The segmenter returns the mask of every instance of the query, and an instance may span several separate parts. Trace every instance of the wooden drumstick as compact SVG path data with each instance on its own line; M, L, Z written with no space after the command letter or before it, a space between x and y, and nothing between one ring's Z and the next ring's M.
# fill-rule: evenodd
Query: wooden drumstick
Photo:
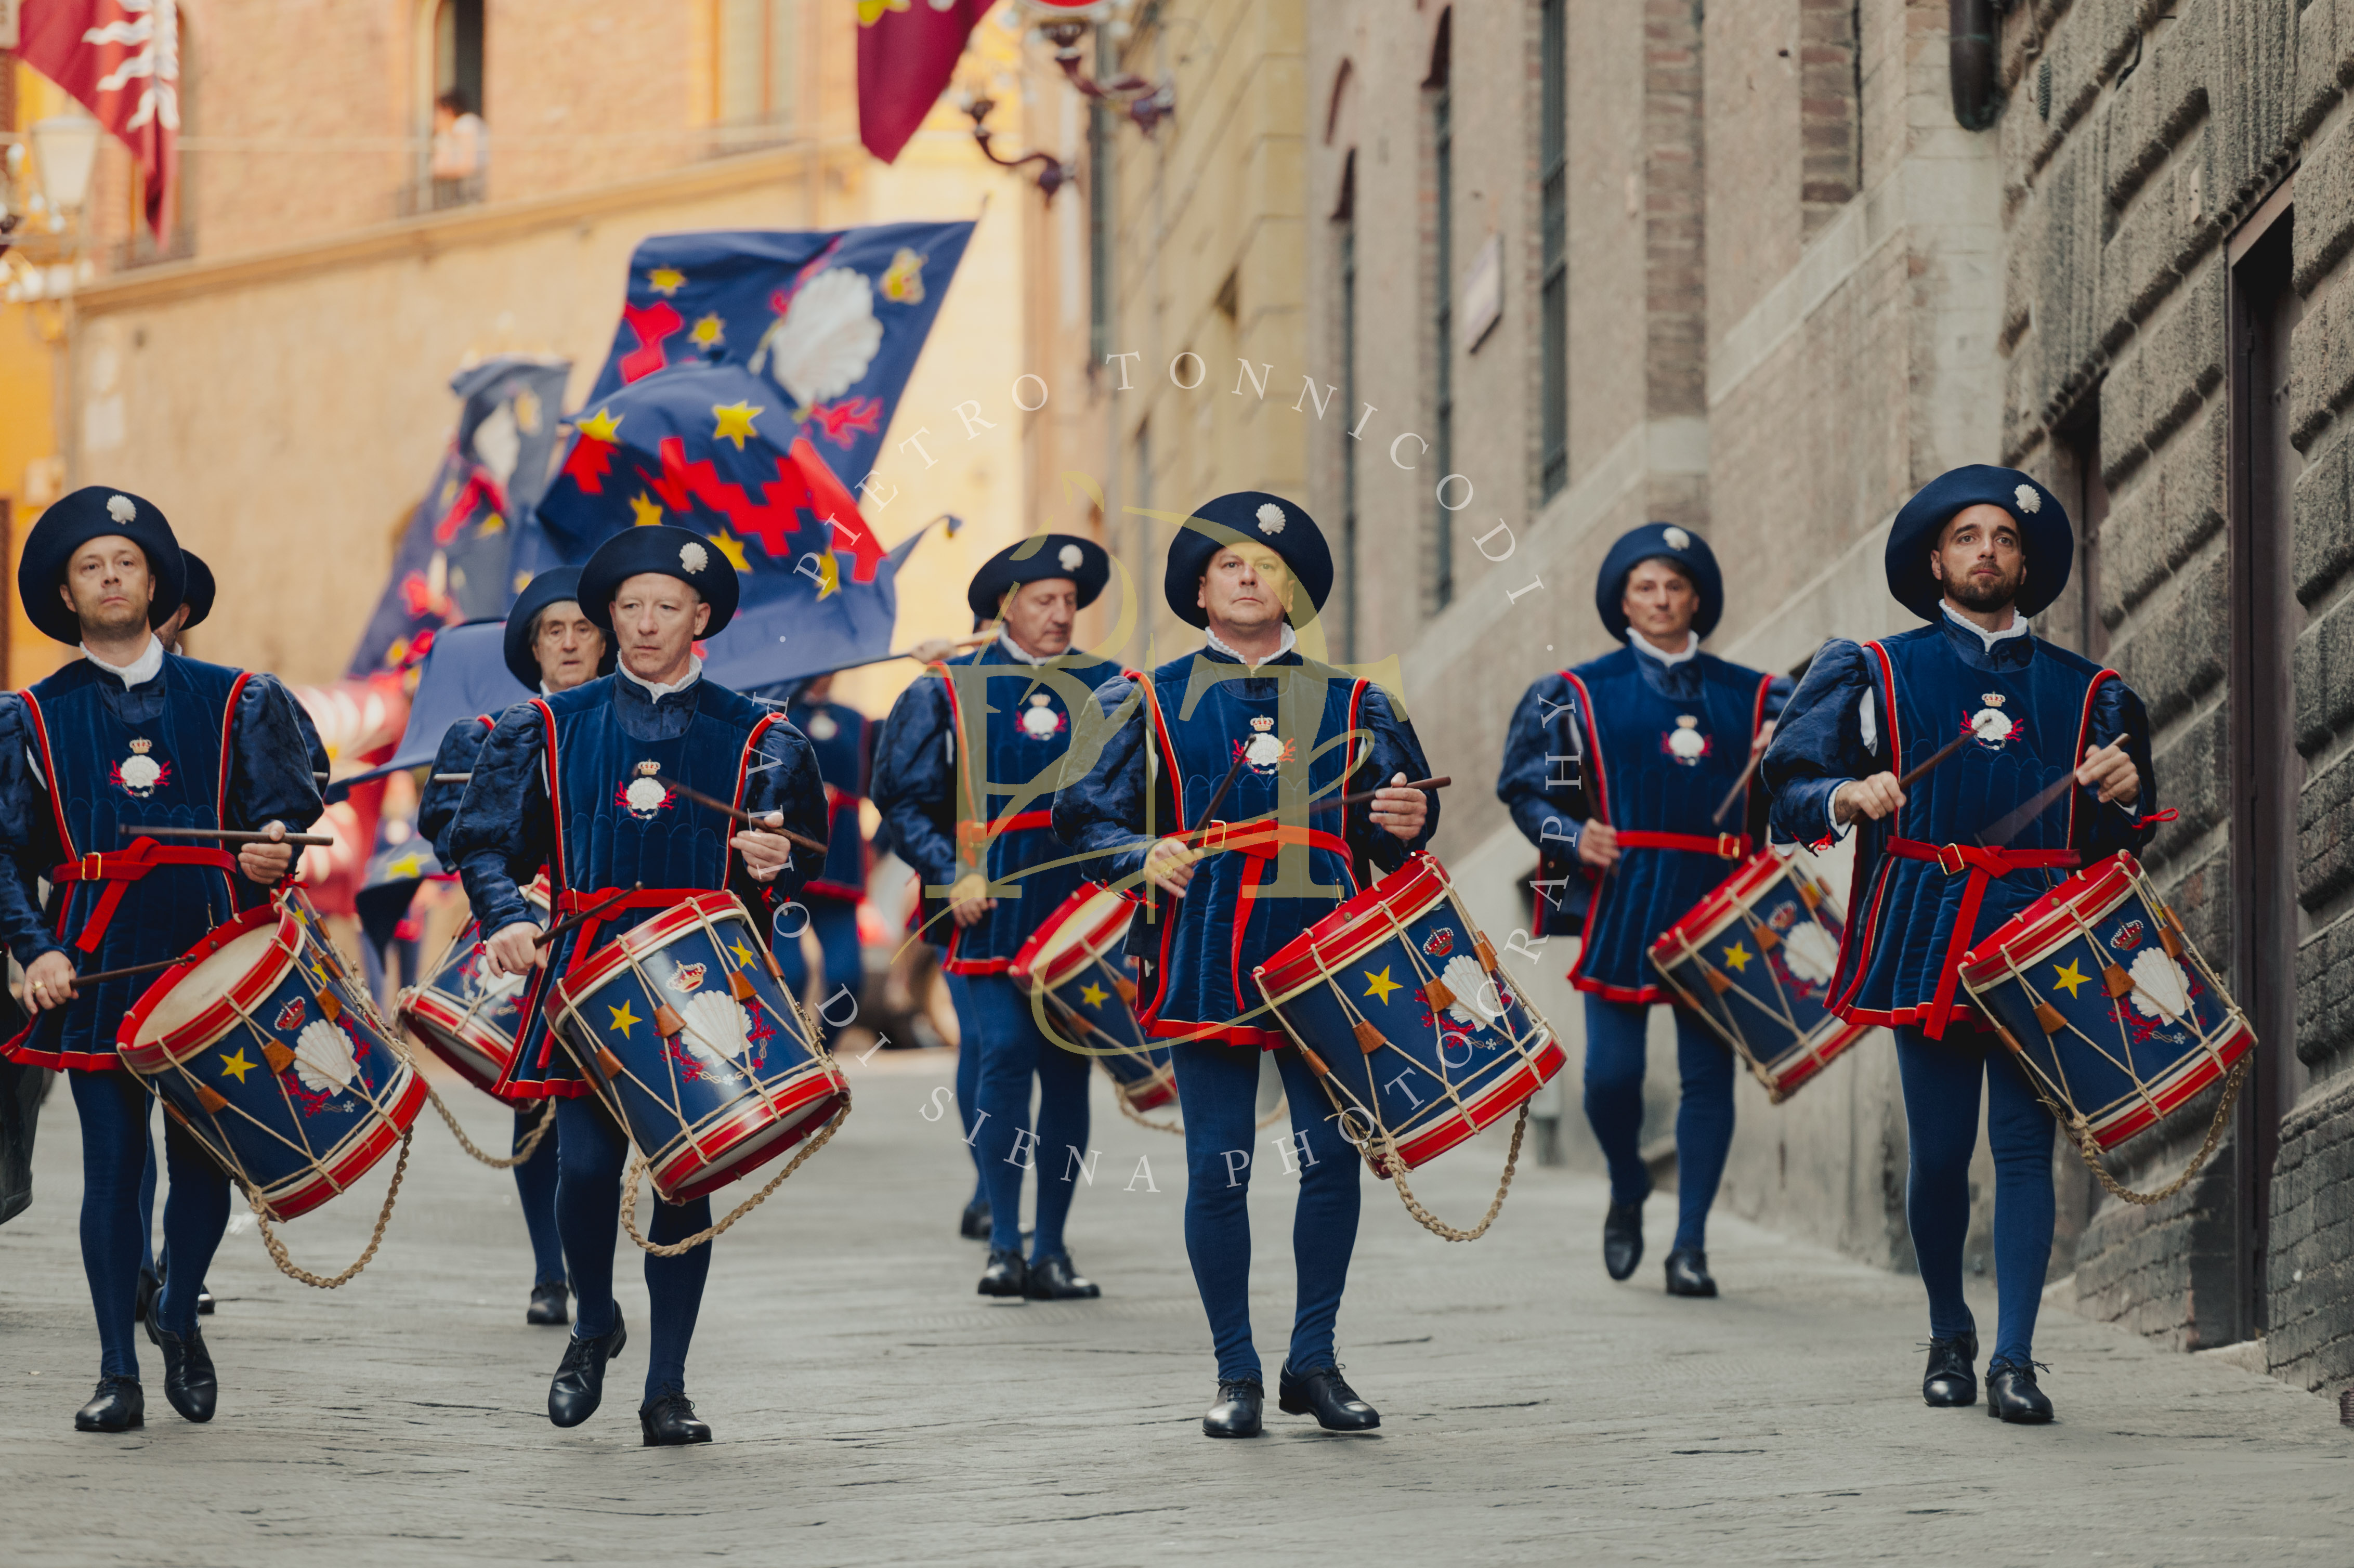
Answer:
M1981 846L2002 847L2052 804L2078 785L2073 768L2026 802L1979 833L1977 839Z
M162 826L127 826L120 831L132 834L158 837L203 838L228 843L282 843L290 845L332 847L337 842L333 836L287 832L281 837L260 832L235 830Z
M1898 779L1899 789L1907 789L1946 760L1974 736L1967 732L1955 737Z
M72 982L76 989L103 981L151 973L193 961L187 954L177 957L131 966L75 976Z
M739 822L757 831L779 834L797 845L818 854L830 853L830 845L766 821L730 803L702 792L657 772L653 777L658 783L696 803L726 815Z
M1246 758L1246 751L1238 748L1232 765L1208 802L1192 832L1197 833L1205 830L1230 791Z
M450 773L436 773L430 776L430 782L438 784L442 783L469 783L472 776L472 772L451 772Z
M1409 781L1402 785L1382 785L1373 789L1343 794L1336 803L1342 807L1371 801L1381 789L1405 789L1434 790L1449 787L1452 782L1451 776L1436 776Z
M1764 752L1763 747L1753 747L1749 760L1738 779L1727 792L1712 813L1711 819L1712 823L1721 826L1724 817L1748 787L1760 765Z
M580 926L599 917L622 903L643 887L641 882L627 890L620 891L588 909L577 912L552 925L535 939L535 946L545 948L559 938Z

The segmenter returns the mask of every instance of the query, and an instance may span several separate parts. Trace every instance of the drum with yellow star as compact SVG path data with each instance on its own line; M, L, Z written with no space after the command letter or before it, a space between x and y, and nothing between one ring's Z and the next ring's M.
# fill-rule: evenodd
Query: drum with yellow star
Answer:
M469 920L418 985L401 989L396 1012L400 1024L475 1086L492 1093L511 1063L523 1022L521 1009L528 977L501 975L488 963L478 921ZM544 878L525 888L522 894L540 924L546 925L549 909Z
M649 1174L663 1200L676 1204L708 1194L790 1150L825 1124L848 1100L847 1082L790 994L754 921L732 893L693 895L599 947L556 981L550 1012L558 1038L647 1161Z
M2250 1025L2130 853L2122 852L2072 874L1972 948L1961 960L1960 981L2074 1135L2109 1150L2157 1124L2233 1069L2255 1042Z
M399 1142L426 1100L426 1086L374 1005L366 984L337 954L314 907L299 888L288 888L267 904L215 927L173 969L164 971L125 1014L117 1038L120 1056L269 1217L284 1220L307 1213L350 1187Z
M1649 950L1650 961L1677 996L1742 1058L1776 1104L1785 1099L1868 1032L1869 1025L1846 1022L1827 1008L1842 938L1842 916L1831 895L1797 863L1766 850L1754 854L1656 940Z
M1129 1107L1140 1112L1174 1100L1176 1090L1169 1047L1149 1039L1132 1012L1137 988L1122 951L1129 927L1140 904L1134 896L1089 882L1074 892L1027 938L1010 964L1009 978L1031 998L1052 1038L1067 1048L1098 1058Z
M1521 1108L1564 1065L1565 1056L1553 1031L1502 968L1435 857L1417 852L1401 867L1316 922L1252 972L1269 1009L1311 1067L1337 1111L1343 1134L1361 1150L1378 1176L1417 1168Z

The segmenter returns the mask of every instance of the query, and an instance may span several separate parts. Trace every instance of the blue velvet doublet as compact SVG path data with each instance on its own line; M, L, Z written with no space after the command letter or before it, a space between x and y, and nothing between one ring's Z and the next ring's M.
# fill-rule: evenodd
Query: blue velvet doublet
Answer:
M158 675L133 688L87 659L73 662L0 707L0 846L14 872L0 877L0 923L20 964L62 948L81 973L173 958L187 951L215 925L267 896L236 871L233 853L216 842L174 839L135 846L135 826L260 828L275 820L294 832L309 826L323 811L302 727L291 702L272 681L167 654ZM115 1035L122 1012L150 986L151 975L102 982L68 1006L43 1013L0 1049L15 1060L52 1068L108 1069L116 1065ZM37 877L52 883L46 908L36 910L30 892Z
M428 839L442 866L454 864L450 856L450 835L468 784L462 781L434 782L436 776L470 775L496 721L494 715L486 715L452 723L440 745L419 798L417 822L419 831Z
M922 879L926 921L932 939L945 943L948 970L966 974L1004 972L1028 936L1086 881L1103 879L1100 869L1079 862L1054 832L1050 808L1072 743L1074 717L1119 667L1076 651L1036 664L1013 658L1001 640L935 666L904 693L886 721L874 767L874 794L889 843ZM975 867L985 871L996 906L969 928L945 918L940 894Z
M1585 800L1593 820L1609 823L1620 835L1621 854L1594 883L1583 926L1581 949L1568 977L1577 988L1622 1003L1651 1002L1669 999L1647 959L1652 942L1729 875L1748 851L1746 799L1737 800L1721 825L1711 818L1747 767L1754 736L1779 705L1776 679L1703 652L1670 666L1628 647L1564 673L1584 731ZM1667 847L1640 842L1649 832L1711 841L1711 848Z
M1810 841L1830 831L1829 799L1840 783L1885 770L1901 776L1950 741L1967 736L1957 752L1912 785L1893 819L1862 825L1832 1009L1853 1022L1921 1025L1934 1035L1969 1014L1951 988L1952 960L2055 885L2070 868L2146 842L2158 817L2144 705L2115 673L2030 634L1986 645L1975 632L1948 620L1866 644L1833 641L1814 660L1763 764L1778 833ZM1978 834L2074 768L2088 751L2122 739L2142 779L2134 806L2104 804L2087 789L2068 789L1997 851L1978 845ZM1875 715L1871 746L1865 740L1858 705L1869 693Z
M1235 780L1214 816L1234 828L1212 832L1182 899L1153 892L1128 933L1128 951L1149 966L1138 1015L1156 1038L1203 1038L1273 1049L1287 1041L1279 1026L1265 1016L1250 971L1360 887L1360 875L1393 869L1437 832L1437 802L1434 796L1424 831L1410 845L1373 825L1369 802L1341 808L1341 794L1426 773L1418 745L1380 689L1342 671L1288 653L1247 672L1233 656L1207 651L1105 683L1087 714L1073 769L1086 769L1056 797L1053 821L1063 840L1090 856L1092 875L1108 882L1139 877L1152 841L1194 829L1230 769Z
M784 827L814 839L823 832L826 810L816 761L806 740L781 716L705 678L658 698L618 673L509 708L483 744L449 835L449 846L486 936L530 915L519 885L546 865L558 916L591 907L620 889L640 888L628 904L556 939L525 995L524 1033L500 1094L514 1098L583 1095L589 1089L555 1044L544 1009L556 978L615 937L696 891L733 890L766 930L765 914L797 895L811 869L800 860L765 886L753 881L728 842L736 829L727 818L657 780L655 774L759 815L781 810Z
M845 705L832 702L811 703L795 700L787 706L786 715L811 746L819 767L828 807L827 854L822 865L803 888L803 897L858 901L864 897L869 861L859 808L867 792L873 726L864 714Z

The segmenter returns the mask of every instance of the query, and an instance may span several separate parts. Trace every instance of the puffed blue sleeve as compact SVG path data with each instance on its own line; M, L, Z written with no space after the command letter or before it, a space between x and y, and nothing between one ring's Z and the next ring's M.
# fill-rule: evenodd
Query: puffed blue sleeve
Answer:
M1152 841L1146 833L1148 791L1154 787L1147 772L1147 720L1138 684L1122 675L1099 685L1082 713L1065 762L1064 782L1055 797L1052 823L1058 837L1075 852L1089 856L1089 876L1113 884L1140 873ZM1157 821L1174 824L1165 796Z
M449 835L467 786L464 782L434 782L439 776L471 774L489 731L481 719L469 717L453 723L441 740L419 800L418 828L431 843L442 865L452 865Z
M13 694L0 694L0 853L8 863L0 867L0 934L19 963L27 966L44 954L60 949L33 895L36 880L48 873L60 858L46 787L27 749L31 743L22 705Z
M828 826L826 798L814 748L796 726L782 721L769 726L761 735L754 758L748 760L742 798L745 810L759 817L780 811L783 827L808 839L825 842ZM738 857L730 857L730 884L749 907L780 908L793 900L814 874L822 869L825 855L796 847L789 864L765 885L751 880Z
M1369 749L1348 782L1347 792L1365 792L1390 783L1402 773L1408 781L1430 776L1427 762L1410 724L1399 717L1385 691L1376 685L1368 686L1359 714L1360 724L1372 733ZM1355 853L1385 872L1396 869L1411 853L1427 847L1438 828L1441 802L1438 791L1425 791L1428 810L1422 831L1411 841L1402 841L1373 821L1370 800L1345 808L1345 838Z
M2094 696L2086 736L2087 751L2122 741L2139 775L2140 789L2137 799L2129 804L2098 802L2092 790L2079 792L2093 810L2084 829L2081 853L2086 863L2122 850L2141 850L2156 833L2160 807L2151 751L2150 729L2144 703L2121 679L2105 682Z
M1834 830L1829 803L1841 784L1878 770L1877 745L1867 747L1862 731L1861 699L1873 689L1868 658L1860 645L1848 640L1833 640L1824 644L1779 715L1776 730L1760 766L1760 775L1772 798L1769 820L1776 839L1802 843L1815 842Z
M1763 715L1765 722L1777 724L1797 690L1797 684L1788 675L1777 674L1769 679Z
M271 676L256 674L240 691L231 734L232 758L225 827L256 831L276 821L292 832L308 829L325 813L323 793L326 780L314 775L327 770L327 754L306 714L290 692Z
M879 840L915 871L926 886L948 886L955 881L955 789L957 763L951 706L944 679L929 672L900 694L874 744L870 795L880 815Z
M544 765L544 730L539 707L527 702L508 708L482 746L448 834L449 853L443 863L456 866L482 933L492 936L510 924L535 918L519 888L549 861L553 821Z
M1580 779L1582 737L1574 689L1564 675L1556 673L1534 683L1525 693L1509 725L1496 793L1526 839L1546 854L1574 855L1588 807Z

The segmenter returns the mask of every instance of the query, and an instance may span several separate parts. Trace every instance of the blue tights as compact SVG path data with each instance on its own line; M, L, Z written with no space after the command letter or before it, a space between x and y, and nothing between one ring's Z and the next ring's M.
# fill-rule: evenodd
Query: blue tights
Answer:
M1681 1087L1675 1130L1678 1164L1679 1223L1674 1244L1677 1248L1705 1248L1707 1219L1726 1162L1734 1128L1734 1056L1688 1008L1673 1008ZM1613 1203L1640 1203L1652 1185L1640 1154L1649 1005L1617 1003L1588 991L1585 1002L1585 1111L1608 1163Z
M1292 1237L1297 1280L1295 1314L1287 1362L1295 1372L1335 1366L1334 1331L1360 1218L1360 1154L1341 1136L1325 1093L1295 1049L1276 1053L1289 1103L1292 1135L1271 1132L1262 1144L1257 1126L1260 1051L1205 1041L1176 1044L1172 1052L1184 1128L1189 1177L1183 1222L1187 1250L1211 1328L1221 1380L1263 1378L1249 1324L1248 1298L1251 1239L1246 1201L1252 1166L1260 1159L1277 1159L1278 1171L1296 1166L1299 1185Z
M975 1186L968 1206L979 1205L989 1199L986 1171L977 1139L972 1133L978 1105L981 1054L979 1039L962 1028L960 1007L961 1038L959 1048L955 1089L960 1125L975 1170ZM949 980L952 1000L957 993L957 980L952 975Z
M556 1215L578 1302L573 1333L588 1339L611 1332L618 1313L612 1285L621 1177L631 1149L630 1140L598 1100L587 1097L557 1099L558 1178ZM648 1402L667 1390L684 1390L685 1361L710 1266L710 1243L673 1258L645 1255L644 1276L652 1309L644 1398ZM674 1242L710 1224L708 1197L674 1206L656 1201L649 1239L658 1245Z
M972 1117L965 1123L991 1204L991 1250L1019 1250L1021 1195L1025 1171L1038 1171L1033 1262L1066 1255L1065 1224L1087 1154L1090 1057L1057 1047L1040 1032L1028 998L1003 974L950 974L949 980L965 1044L980 1059ZM1038 1108L1034 1137L1031 1114L1033 1079L1038 1086Z
M534 1284L562 1283L567 1277L557 1216L560 1156L560 1132L552 1128L529 1160L512 1168L535 1259ZM511 1154L520 1146L541 1112L536 1108L515 1110Z
M820 999L816 1023L828 1045L855 1015L854 1002L861 993L864 977L863 958L857 926L857 906L850 900L811 895L801 901L822 951L823 993ZM807 996L809 972L798 935L789 938L779 934L772 945L787 990L797 999ZM845 990L854 1005L847 1010L838 999ZM835 1016L843 1018L839 1025L832 1021Z
M1993 1356L2024 1364L2029 1359L2052 1243L2055 1206L2052 1170L2053 1118L2005 1049L1985 1047L1986 1036L1967 1033L1934 1042L1912 1027L1894 1032L1911 1152L1905 1213L1929 1301L1932 1336L1945 1340L1976 1329L1963 1289L1963 1256L1970 1210L1969 1166L1978 1139L1980 1081L1987 1085L1987 1130L1996 1174L1993 1231L1999 1317Z
M134 1340L135 1295L142 1259L140 1184L148 1148L151 1097L133 1074L120 1070L68 1073L81 1130L85 1177L80 1238L101 1344L101 1374L139 1375ZM196 1329L196 1300L229 1214L229 1180L192 1135L166 1118L165 1157L169 1183L163 1224L168 1255L178 1263L154 1310L164 1330L185 1335Z

